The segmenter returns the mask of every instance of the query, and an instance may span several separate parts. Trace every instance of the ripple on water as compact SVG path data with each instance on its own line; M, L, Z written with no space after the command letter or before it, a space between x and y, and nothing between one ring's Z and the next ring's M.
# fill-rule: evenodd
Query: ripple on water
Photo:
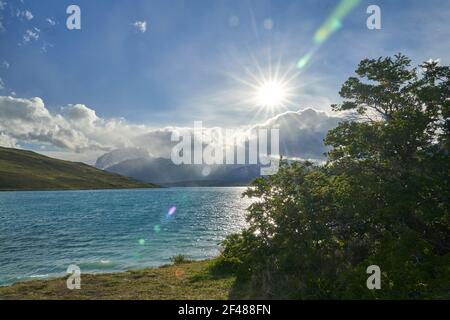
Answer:
M239 231L246 225L244 218L245 210L250 204L251 200L239 197L245 188L178 188L156 189L37 192L10 192L0 193L0 285L14 282L24 278L50 276L64 274L69 264L77 264L83 272L105 272L160 265L169 262L170 257L181 253L195 259L209 258L218 254L220 241L228 234ZM172 214L167 214L172 207L176 207Z

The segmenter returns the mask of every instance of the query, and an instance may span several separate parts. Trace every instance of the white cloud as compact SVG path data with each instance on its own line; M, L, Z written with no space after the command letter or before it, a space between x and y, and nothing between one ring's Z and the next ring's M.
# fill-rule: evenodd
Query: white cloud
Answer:
M4 10L6 7L6 5L7 3L0 0L0 10Z
M13 138L1 132L0 133L0 146L2 147L13 148L17 148L18 146L16 143L16 139Z
M59 113L52 113L45 107L44 102L40 97L26 99L4 96L0 96L0 132L15 140L58 147L60 151L53 151L53 155L62 158L75 160L83 158L85 162L90 162L106 151L131 147L137 147L145 149L154 157L170 157L171 150L175 143L170 140L172 132L176 130L182 133L187 131L191 133L192 127L174 127L154 128L144 125L131 124L123 119L107 119L98 116L94 110L82 104L73 104L62 107ZM248 129L261 128L280 128L280 151L284 156L317 159L323 158L323 154L326 150L322 142L327 131L335 126L340 119L312 109L307 109L302 111L282 113L263 123L250 126L234 128L237 134L246 133ZM206 131L216 129L204 127Z
M33 19L33 15L30 11L26 10L28 11L25 11L25 17L28 21L29 20Z
M45 53L47 52L49 47L52 48L50 47L54 47L51 43L44 41L43 42L43 43L41 47L41 51Z
M4 82L2 78L0 78L0 90L2 90L6 87L5 86Z
M40 33L40 29L36 28L33 28L33 31L32 29L28 29L26 30L24 35L23 36L23 43L27 43L32 41L36 41L39 39Z
M316 160L320 160L324 158L324 154L327 150L323 142L323 140L329 130L337 126L338 122L343 118L329 115L325 112L318 111L309 108L298 111L290 111L282 113L257 126L259 128L266 128L268 129L279 128L280 136L280 152L283 156L291 158L299 158Z
M145 21L134 21L136 22L132 23L133 27L135 27L136 30L142 33L145 33L147 29L147 22Z
M9 62L5 60L5 61L2 62L1 67L5 69L9 69L10 65L10 64Z
M82 104L69 105L62 108L60 113L54 114L49 112L41 98L26 99L4 96L0 96L0 131L16 139L32 142L52 145L64 149L80 152L88 150L110 150L134 145L131 140L136 136L150 131L148 127L130 124L120 119L100 119L93 110Z
M17 17L21 19L25 18L27 20L32 20L34 16L33 15L31 12L32 11L26 10L22 11L18 10L16 14Z
M89 144L88 139L81 133L71 128L68 122L62 117L58 115L54 116L45 108L44 103L41 98L24 99L2 96L0 99L0 130L14 139L19 139L29 141L37 141L43 143L48 143L62 148L73 149L86 148Z
M56 21L50 18L47 18L46 20L51 26L55 26L56 25Z
M84 105L80 104L76 104L74 105L69 105L62 108L62 113L66 119L70 121L75 125L87 126L91 126L99 119L96 114L94 110L90 109Z

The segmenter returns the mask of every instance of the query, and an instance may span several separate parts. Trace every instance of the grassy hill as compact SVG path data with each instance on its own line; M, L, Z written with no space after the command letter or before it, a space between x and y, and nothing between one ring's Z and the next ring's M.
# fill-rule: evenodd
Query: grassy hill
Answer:
M52 190L75 189L101 189L124 188L145 188L158 187L153 184L140 182L120 175L100 170L86 164L66 161L55 159L30 151L0 147L0 190Z
M152 300L207 299L245 299L245 290L235 284L235 276L217 274L210 271L211 261L205 261L195 261L163 266L158 268L152 268L116 273L94 274L81 274L81 290L68 290L66 283L66 277L43 280L35 280L20 282L10 286L0 287L0 300L17 299L56 299L60 300L81 299L93 300L98 299L148 299Z

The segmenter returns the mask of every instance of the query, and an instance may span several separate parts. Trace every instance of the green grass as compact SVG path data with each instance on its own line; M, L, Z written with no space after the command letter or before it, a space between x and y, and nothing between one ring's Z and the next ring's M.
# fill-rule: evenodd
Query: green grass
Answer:
M0 147L0 190L54 190L77 189L102 189L125 188L146 188L157 187L156 185L140 182L133 179L104 171L82 163L71 162L55 159L30 151Z
M211 271L214 260L205 260L203 261L193 261L153 268L116 273L102 274L81 274L81 289L68 290L66 284L66 277L47 280L34 280L17 283L6 287L0 287L0 299L124 299L149 299L153 300L202 299L218 299L239 298L235 283L235 275L218 274Z
M174 265L186 263L190 261L187 256L186 256L182 254L178 254L170 258L170 260Z

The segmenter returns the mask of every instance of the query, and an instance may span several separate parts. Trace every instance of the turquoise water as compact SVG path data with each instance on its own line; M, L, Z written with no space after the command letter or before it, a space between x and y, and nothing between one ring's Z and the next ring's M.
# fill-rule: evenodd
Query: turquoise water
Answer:
M183 254L193 259L201 259L216 256L221 248L218 244L226 235L241 230L245 225L245 209L251 204L251 200L240 196L246 188L234 187L210 187L206 188L183 188L81 191L11 192L0 192L0 286L22 280L34 278L44 278L64 274L70 264L79 265L82 273L109 272L159 265L168 263L170 258L177 254Z

